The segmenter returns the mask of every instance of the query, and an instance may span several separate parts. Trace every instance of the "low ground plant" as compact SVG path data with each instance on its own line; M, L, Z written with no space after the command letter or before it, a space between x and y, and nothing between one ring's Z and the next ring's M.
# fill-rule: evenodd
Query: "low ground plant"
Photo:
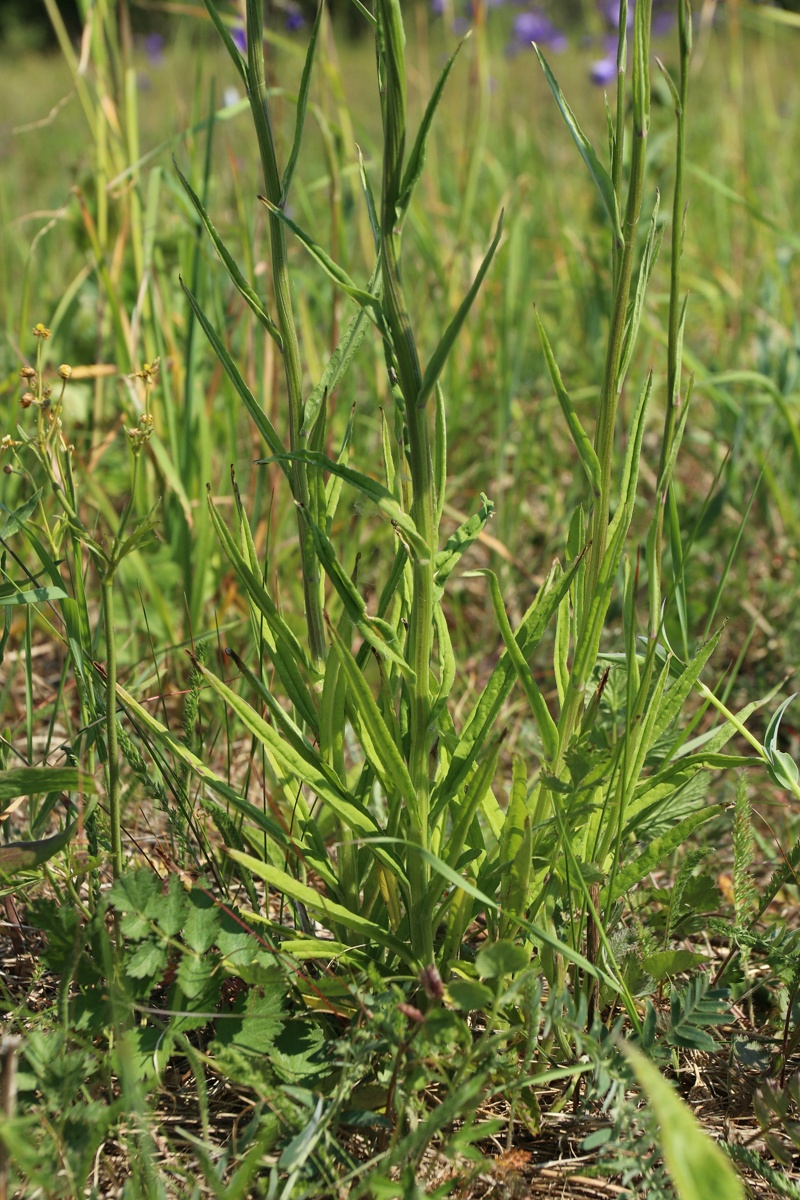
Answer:
M507 548L516 517L507 482L494 503L491 474L527 432L509 405L494 426L496 458L470 463L453 505L452 428L463 435L470 360L489 306L507 306L497 373L512 378L521 202L480 206L487 162L490 28L480 3L473 43L454 47L416 114L400 0L355 5L373 49L374 145L356 146L329 16L320 4L290 96L271 79L261 0L247 0L243 25L204 0L251 116L265 234L257 249L249 214L232 240L214 217L215 99L192 101L202 153L181 147L145 180L137 137L136 76L125 5L85 13L90 76L47 0L83 109L93 120L96 193L76 195L92 266L75 280L71 304L90 275L102 301L97 331L122 385L124 419L110 424L102 364L50 363L48 348L70 305L30 333L26 289L21 332L22 415L3 443L10 488L3 518L2 653L16 653L4 697L24 689L25 717L7 739L0 789L8 829L26 828L0 848L9 925L29 982L7 985L0 1185L32 1195L405 1196L466 1192L504 1146L510 1196L546 1122L572 1105L584 1150L634 1194L703 1198L745 1195L732 1160L788 1196L797 1137L797 934L768 920L771 906L793 894L800 844L792 835L774 870L763 864L750 794L766 786L797 802L800 782L786 732L791 699L738 694L748 639L730 660L724 601L752 505L781 491L767 461L699 606L690 585L734 473L722 454L706 495L686 501L681 461L699 392L768 381L791 453L797 449L793 395L763 372L686 370L693 307L684 287L694 24L688 1L678 0L671 69L653 56L650 0L620 4L604 145L580 123L545 47L533 53L576 169L588 173L602 230L601 333L587 349L597 384L581 398L576 353L562 354L545 299L527 317L569 481L540 579ZM724 1062L729 1074L762 1071L754 1146L732 1141L726 1158L664 1076L705 1055ZM448 92L471 54L477 107L452 255L441 256L419 197L448 150L436 132ZM50 647L57 683L42 744L34 666L38 646ZM328 211L323 220L304 169L307 141L319 138ZM726 904L703 865L716 839L731 846ZM174 258L156 231L163 189L183 221ZM72 436L69 388L93 380L92 418ZM756 1037L758 1003L774 1004L767 1038ZM227 411L216 415L202 393L211 380ZM100 483L91 464L113 465L113 481ZM440 278L425 289L428 247ZM182 651L180 686L164 684ZM655 182L671 171L669 206ZM751 718L766 705L764 736Z

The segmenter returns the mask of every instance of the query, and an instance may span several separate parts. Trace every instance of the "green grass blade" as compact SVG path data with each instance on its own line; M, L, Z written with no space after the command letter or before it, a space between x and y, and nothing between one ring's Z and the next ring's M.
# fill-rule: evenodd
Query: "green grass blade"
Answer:
M463 44L463 40L458 45L441 72L429 99L414 143L405 166L398 205L398 217L401 221L408 209L416 186L424 170L427 146L434 118L450 73Z
M599 459L592 443L581 424L568 393L565 388L547 336L537 311L534 310L536 324L550 377L569 430L594 496L599 496L601 488L601 475Z
M600 162L591 144L578 123L546 61L534 42L534 48L556 103L582 157L597 187L610 219L615 241L620 248L624 241L617 198L611 177Z
M277 326L266 311L260 298L242 274L211 220L205 207L178 166L173 155L173 163L180 181L227 270L234 285L262 325L274 340L280 350L282 347L282 339Z
M301 147L310 86L314 56L324 7L324 0L319 0L316 17L313 25L307 50L297 99L295 128L291 151L281 180L281 205L286 206L297 161Z
M465 297L451 321L431 357L425 370L416 402L417 408L423 408L430 396L449 356L455 342L480 288L496 251L502 234L503 216L501 212L494 237L473 281Z
M181 278L180 282L188 301L227 375L244 404L268 447L279 460L284 453L284 446L279 436L242 377L237 367L219 335L191 292ZM282 468L291 484L291 475L285 463L281 463Z
M232 849L227 849L227 854L235 861L282 894L302 903L310 911L320 913L330 929L335 924L342 925L363 939L365 943L383 947L404 963L412 968L417 966L408 946L379 925L327 898L319 892L295 879L285 872L260 860ZM259 914L246 914L258 921Z

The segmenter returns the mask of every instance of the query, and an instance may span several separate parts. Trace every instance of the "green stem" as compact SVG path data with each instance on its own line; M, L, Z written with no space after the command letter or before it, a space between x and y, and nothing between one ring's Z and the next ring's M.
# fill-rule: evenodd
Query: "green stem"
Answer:
M675 181L672 212L672 233L668 330L667 397L658 474L658 480L662 479L670 453L675 432L675 425L680 406L678 347L680 316L681 261L683 248L684 205L683 192L685 157L685 118L688 90L691 26L691 16L687 9L686 0L679 0L680 73L677 103L675 109L677 131ZM661 619L661 605L664 513L668 495L667 491L656 496L657 509L649 574L649 634L652 641L658 636Z
M284 226L278 217L270 212L269 223L273 282L278 326L280 330L289 408L289 443L292 452L303 449L300 436L303 418L302 373L299 344L293 312ZM260 153L267 197L277 207L283 207L282 190L270 120L263 48L263 20L261 0L247 0L247 29L249 76L249 97ZM306 465L295 460L292 464L292 488L295 501L301 506L298 516L298 529L301 557L304 597L312 663L320 671L326 657L326 646L321 578L312 538L307 528L303 511L309 507L309 485Z
M112 869L115 880L123 873L123 855L122 851L119 756L116 715L116 686L117 668L114 617L113 569L104 576L101 587L106 656L106 681L105 714L107 757L108 798L110 818Z
M409 444L409 465L412 484L411 515L429 553L423 558L416 556L412 563L413 589L409 623L408 658L417 678L409 689L409 770L416 794L418 821L409 815L409 840L423 849L429 849L430 771L430 743L429 722L431 706L430 667L433 646L434 562L437 532L433 465L428 410L417 403L422 383L422 374L402 284L399 260L400 235L397 229L397 206L403 170L406 124L406 104L402 20L398 0L380 0L378 7L384 54L384 160L381 226L381 252L384 310L391 337L399 384L404 402ZM424 912L429 883L429 869L424 857L412 848L409 857L409 886L415 901L409 915L412 946L424 964L433 962L433 929Z

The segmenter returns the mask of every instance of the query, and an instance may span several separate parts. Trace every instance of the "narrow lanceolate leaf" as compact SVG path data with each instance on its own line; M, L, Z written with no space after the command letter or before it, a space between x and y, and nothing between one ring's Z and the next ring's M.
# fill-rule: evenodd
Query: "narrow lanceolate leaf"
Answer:
M438 344L426 368L416 403L419 408L424 407L432 392L485 277L498 246L502 234L503 216L501 212L494 237L469 290Z
M68 595L61 587L47 586L23 590L13 583L7 583L0 586L0 607L14 606L18 604L33 605L59 600L67 599Z
M71 840L78 828L78 821L72 823L63 831L51 837L39 840L6 844L0 847L0 878L6 877L19 871L33 869L47 861L64 848Z
M189 303L216 355L270 450L278 459L284 452L284 446L279 436L244 380L218 333L185 283L180 278L180 283ZM291 485L291 474L287 464L281 463L282 468Z
M431 551L419 534L412 518L400 505L384 485L368 476L331 459L325 454L308 450L286 453L283 457L290 461L298 461L327 470L351 485L375 503L403 535L420 561L424 562L429 559ZM255 460L262 465L272 460Z
M173 163L181 183L225 266L234 285L260 322L281 349L283 344L279 330L266 311L260 298L244 277L235 261L222 240L201 200L194 191L188 180L182 173L173 155Z
M302 141L313 62L324 5L321 0L318 7L307 50L297 101L294 138L289 158L284 171L281 184L281 204L285 207L288 196Z
M245 799L232 787L218 776L200 759L194 754L126 690L117 683L117 695L125 709L139 727L147 730L177 759L186 766L213 791L224 799L228 805L254 822L257 827L276 839L279 845L288 847L290 843L281 825L267 817L262 810ZM217 804L201 796L201 804L213 813Z
M431 820L435 819L463 784L488 736L495 727L499 713L509 694L516 678L516 671L506 650L499 661L475 705L455 746L446 776L436 788ZM577 559L565 573L559 575L557 567L552 570L524 617L515 637L525 660L529 659L535 650L559 604L568 591L581 560Z
M700 675L709 658L717 647L722 632L721 630L702 646L696 655L672 684L664 696L660 706L657 720L652 731L650 746L654 745L682 710L689 693L693 690Z
M489 520L494 514L495 508L494 503L481 492L481 507L479 511L458 527L448 539L443 549L435 555L435 583L438 588L443 590L447 580L467 548L480 536Z
M246 63L234 41L226 24L219 12L213 0L204 0L205 6L246 88L249 88L248 68Z
M556 756L558 748L558 732L557 727L549 711L528 663L521 650L509 623L496 574L487 569L467 573L485 576L489 583L491 599L503 641L518 678L528 700L538 727L545 756L551 762Z
M401 192L398 204L398 216L401 220L410 205L415 187L423 172L429 135L432 127L432 123L451 70L463 44L462 40L446 63L439 77L427 104L415 141L407 161L401 186Z
M560 405L581 462L594 495L599 496L601 488L601 477L600 464L591 440L583 428L575 411L568 393L565 388L547 336L537 312L534 308L534 315L550 377Z
M291 230L318 264L343 291L379 323L381 318L381 309L380 300L368 291L357 286L344 269L340 266L307 234L294 222L286 214L282 209L274 204L266 196L258 196L262 203Z
M307 661L304 650L281 616L260 577L243 555L209 496L209 511L211 520L228 558L249 598L263 616L270 636L265 639L270 646L272 662L289 698L305 722L313 729L317 729L317 715L314 703L300 671L301 666L310 672L311 668Z
M663 226L658 226L658 217L660 197L657 192L653 211L642 255L634 297L626 322L617 386L619 391L626 376L633 353L644 308L645 297L652 273L658 258L663 237Z
M347 615L364 640L383 657L397 666L410 683L415 678L415 673L404 658L394 629L383 619L368 614L365 601L351 578L344 569L327 534L305 514L306 522L310 530L319 562L342 600Z
M665 1164L680 1200L744 1200L745 1190L729 1158L704 1130L688 1106L650 1060L628 1043L621 1044L647 1097L658 1122L659 1136Z
M312 764L284 739L279 732L265 721L256 710L200 663L197 667L207 683L220 697L264 747L276 763L295 777L301 783L309 787L318 798L328 804L332 810L347 827L357 833L367 834L377 832L377 826L371 814L357 806L349 795L332 783L319 767Z
M350 322L337 346L331 355L318 382L308 397L304 406L301 436L307 437L315 425L322 405L341 381L360 347L369 328L369 321L364 310L359 308ZM368 290L379 298L380 286L380 268L378 264L369 282Z
M546 78L563 118L588 169L598 189L611 221L614 237L618 245L622 245L624 240L616 194L611 177L602 165L588 139L580 127L545 59L534 42L534 48Z
M687 817L667 832L650 843L631 863L615 876L609 897L604 898L604 903L610 903L629 892L633 887L686 841L695 829L723 811L723 805L710 805Z
M88 793L94 791L94 782L91 776L85 774L75 767L22 767L0 771L0 806L5 806L9 801L19 797L53 792L68 791Z
M528 809L527 784L527 769L524 757L515 754L513 759L511 795L505 817L500 847L501 879L501 909L505 918L510 914L520 915L524 909L528 892L532 867L532 835L531 816Z
M349 690L350 697L367 732L372 751L378 760L373 766L378 775L382 776L387 792L399 791L414 819L418 818L416 792L405 762L370 691L363 674L344 641L333 626L329 624L329 633Z
M337 903L330 900L319 892L295 879L287 873L258 859L233 849L227 849L227 854L235 861L282 894L300 902L311 911L322 914L329 928L334 923L343 925L366 942L385 947L401 961L411 966L415 965L409 946L375 923ZM259 914L245 914L251 918L260 919Z

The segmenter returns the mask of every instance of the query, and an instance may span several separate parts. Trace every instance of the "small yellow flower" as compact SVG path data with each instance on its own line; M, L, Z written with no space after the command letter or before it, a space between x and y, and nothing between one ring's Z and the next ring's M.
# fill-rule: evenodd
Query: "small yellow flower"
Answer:
M58 373L62 380L67 380L71 377L72 371L72 367L68 364L61 364L58 369Z
M33 331L34 336L42 338L43 340L47 340L51 337L51 333L50 329L46 328L43 323L39 322L34 326Z

